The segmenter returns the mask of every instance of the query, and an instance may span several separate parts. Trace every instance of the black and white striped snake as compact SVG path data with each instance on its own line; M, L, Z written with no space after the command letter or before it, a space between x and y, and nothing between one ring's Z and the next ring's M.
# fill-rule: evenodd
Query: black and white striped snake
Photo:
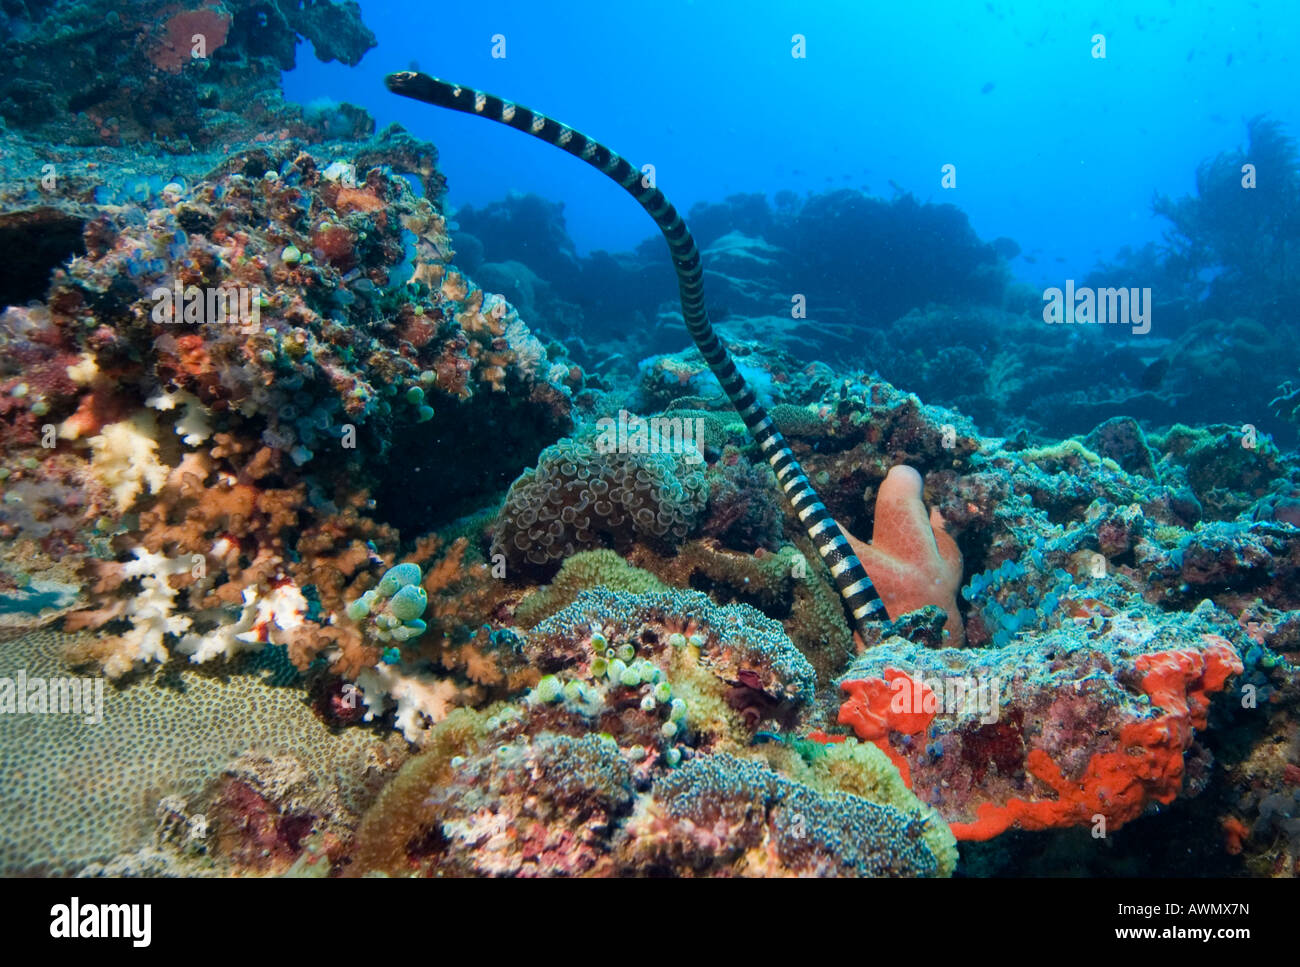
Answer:
M477 90L409 71L390 74L385 83L395 93L424 102L493 120L524 132L575 155L623 187L650 214L668 242L678 279L681 305L687 329L772 468L783 491L829 569L858 629L864 632L867 623L885 618L885 608L864 567L851 549L840 528L818 496L788 445L737 369L711 325L704 307L700 253L682 217L664 195L627 160L594 140L542 114Z

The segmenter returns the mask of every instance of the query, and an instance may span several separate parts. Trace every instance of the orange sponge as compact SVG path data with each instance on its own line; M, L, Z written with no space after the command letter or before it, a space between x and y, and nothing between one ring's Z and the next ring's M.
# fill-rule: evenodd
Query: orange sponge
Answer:
M1025 761L1026 771L1055 791L1056 800L1032 801L1013 799L1002 805L987 802L978 808L974 822L950 824L957 840L988 840L1014 825L1030 831L1092 823L1094 815L1102 815L1112 830L1138 817L1150 801L1169 804L1183 788L1184 752L1191 741L1193 728L1205 728L1209 694L1222 690L1229 676L1242 672L1242 663L1235 649L1225 638L1208 634L1203 636L1210 644L1203 650L1180 650L1139 656L1134 664L1142 674L1141 687L1164 714L1127 723L1121 731L1118 750L1092 755L1079 782L1069 780L1042 749L1030 750Z
M911 788L910 768L906 760L894 750L889 741L891 731L911 735L925 733L936 713L937 699L930 687L895 668L888 667L883 670L883 677L844 681L840 688L850 697L840 706L838 722L852 727L860 739L872 742L886 754L898 769L906 785Z

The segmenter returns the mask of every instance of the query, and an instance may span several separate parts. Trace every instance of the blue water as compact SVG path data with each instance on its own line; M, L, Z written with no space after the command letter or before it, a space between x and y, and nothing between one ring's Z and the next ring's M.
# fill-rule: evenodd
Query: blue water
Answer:
M1165 223L1150 212L1154 192L1177 196L1193 190L1196 163L1245 142L1245 118L1268 113L1292 132L1300 129L1300 100L1295 93L1300 5L1292 2L983 2L895 3L662 0L651 5L508 2L426 5L367 0L362 13L380 42L356 68L319 63L306 48L284 83L288 97L305 102L324 97L364 105L382 125L396 120L439 147L452 207L500 199L508 190L531 191L565 204L567 226L580 251L629 249L653 232L642 212L613 185L546 145L487 122L405 101L385 92L382 75L410 66L535 107L607 143L639 164L654 163L659 185L681 210L735 193L862 187L888 199L897 187L926 200L959 205L983 239L1011 236L1024 250L1012 267L1023 281L1044 286L1084 272L1122 247L1159 239ZM956 188L940 187L944 164L956 165ZM794 34L804 34L806 58L792 57ZM1106 58L1093 58L1094 34L1105 36ZM493 58L494 35L505 36L505 58Z

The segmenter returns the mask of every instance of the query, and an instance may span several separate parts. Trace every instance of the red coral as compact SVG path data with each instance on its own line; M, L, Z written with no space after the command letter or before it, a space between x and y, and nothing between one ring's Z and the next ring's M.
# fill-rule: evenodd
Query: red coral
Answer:
M155 67L173 74L180 73L185 63L192 59L196 35L203 37L205 55L209 56L226 42L231 19L228 14L212 7L202 7L198 9L177 13L165 22L163 36L157 44L148 51L147 56Z
M355 248L357 239L355 234L343 225L335 224L325 224L312 233L311 244L314 252L321 258L342 272L350 271L357 263Z

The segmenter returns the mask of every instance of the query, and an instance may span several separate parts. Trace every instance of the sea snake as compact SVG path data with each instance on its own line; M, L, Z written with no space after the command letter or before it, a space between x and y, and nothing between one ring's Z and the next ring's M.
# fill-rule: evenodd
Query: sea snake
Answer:
M867 623L885 618L884 606L867 573L851 549L840 528L818 496L788 445L741 375L709 322L704 306L700 253L685 223L672 204L632 164L602 144L538 112L469 87L448 83L421 73L407 71L388 75L385 83L392 92L431 104L494 120L524 132L575 155L622 186L649 213L665 237L674 262L686 327L773 470L790 504L825 561L859 631L865 632Z

